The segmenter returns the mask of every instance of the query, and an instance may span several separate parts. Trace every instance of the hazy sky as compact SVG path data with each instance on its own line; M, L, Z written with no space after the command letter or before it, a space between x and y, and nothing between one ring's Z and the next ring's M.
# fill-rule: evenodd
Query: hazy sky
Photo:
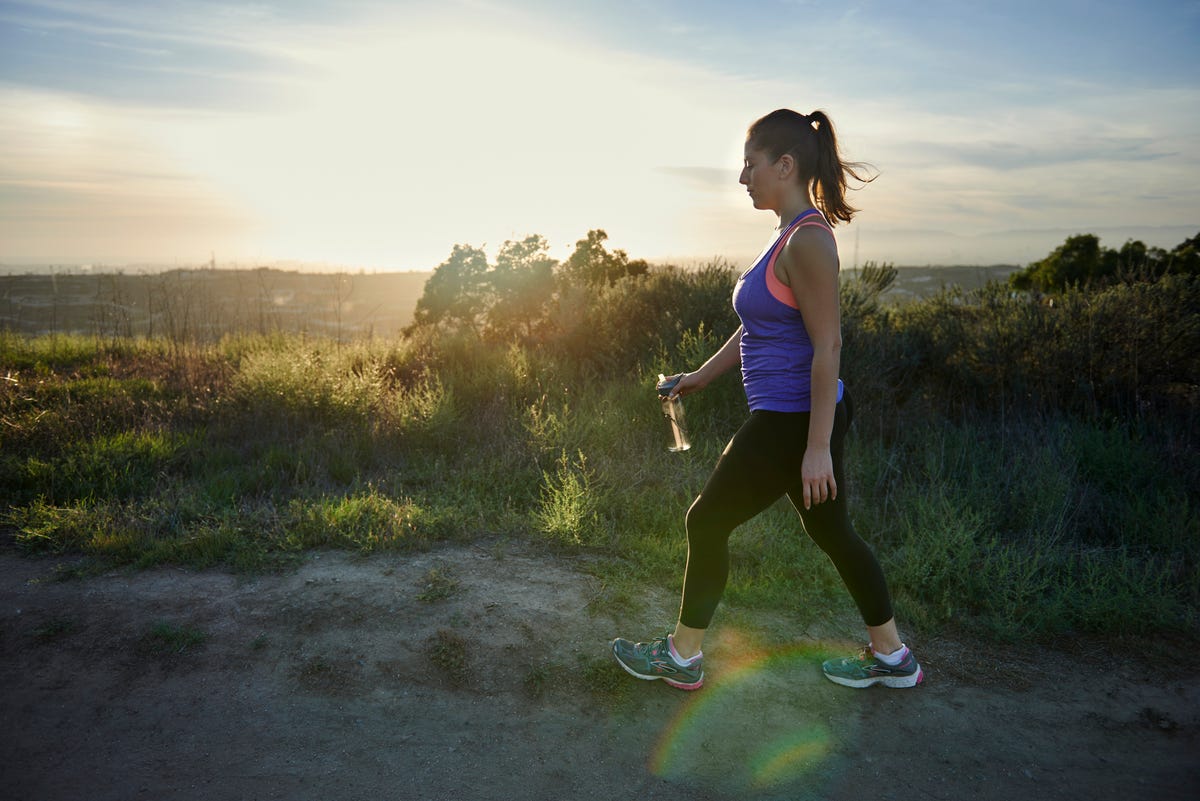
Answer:
M682 261L753 256L775 223L769 213L754 212L737 180L746 125L774 108L826 109L849 157L874 163L880 177L854 197L863 212L853 225L838 229L844 265L873 258L902 264L1024 262L1043 256L1069 232L1093 232L1114 248L1130 235L1167 248L1200 230L1200 1L828 2L800 0L516 0L214 2L165 0L0 2L0 262L191 263L291 259L379 269L429 269L444 259L456 242L494 249L505 240L542 233L560 258L591 228L602 228L633 257Z

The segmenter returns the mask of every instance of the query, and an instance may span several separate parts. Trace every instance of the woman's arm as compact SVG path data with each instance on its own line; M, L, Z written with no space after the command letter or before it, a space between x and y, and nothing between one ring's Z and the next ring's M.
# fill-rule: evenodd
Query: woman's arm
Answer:
M688 394L702 389L723 373L740 365L740 339L743 331L740 325L719 350L694 372L682 374L672 393L672 396Z
M837 400L841 344L838 280L839 265L835 241L824 231L815 229L800 229L788 240L776 262L777 277L792 290L814 349L811 376L811 408L807 450L804 456L802 470L804 507L837 497L837 488L834 476L830 446Z

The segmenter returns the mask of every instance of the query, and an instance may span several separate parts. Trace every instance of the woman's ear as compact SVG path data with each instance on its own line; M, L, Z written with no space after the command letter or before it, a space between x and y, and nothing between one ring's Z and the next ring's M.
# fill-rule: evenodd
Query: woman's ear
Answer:
M795 167L795 158L790 154L785 154L778 159L777 163L779 171L779 177L782 179L787 177Z

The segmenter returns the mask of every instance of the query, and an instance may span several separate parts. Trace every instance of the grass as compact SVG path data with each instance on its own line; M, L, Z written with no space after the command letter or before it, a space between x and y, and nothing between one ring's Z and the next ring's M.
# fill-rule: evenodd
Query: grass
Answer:
M470 670L467 655L468 644L463 637L447 629L440 629L425 642L426 654L431 664L441 678L452 686L462 686L470 679Z
M604 604L633 608L646 585L676 593L686 553L682 516L745 412L737 377L724 378L687 401L692 450L668 454L667 433L653 390L654 376L700 360L720 339L700 326L632 372L606 373L539 348L423 339L343 343L294 336L234 337L206 346L166 347L159 341L0 337L0 484L5 488L0 523L29 554L83 554L96 568L166 564L255 570L274 569L310 549L335 548L365 553L422 551L443 542L525 541L554 554L588 554ZM922 392L901 400L866 380L848 448L853 521L884 563L903 625L925 631L953 627L1012 640L1080 633L1194 633L1200 588L1200 527L1196 489L1200 463L1189 431L1146 419L1087 418L1044 410L941 414ZM739 609L784 609L802 619L854 611L834 569L803 533L793 512L782 502L737 530L731 543L734 564L725 600ZM455 591L453 576L429 574L421 597L431 601ZM452 648L438 639L435 649L453 677ZM532 689L546 680L532 671Z
M167 621L160 621L141 639L141 649L146 653L159 656L175 656L201 647L208 639L207 633L200 629L186 624L178 624Z
M444 600L453 596L458 591L460 584L449 569L438 567L434 567L427 572L422 583L422 590L417 596L418 600L428 603Z
M48 643L62 640L75 633L79 627L77 622L71 618L62 616L54 616L34 630L34 639L41 643Z

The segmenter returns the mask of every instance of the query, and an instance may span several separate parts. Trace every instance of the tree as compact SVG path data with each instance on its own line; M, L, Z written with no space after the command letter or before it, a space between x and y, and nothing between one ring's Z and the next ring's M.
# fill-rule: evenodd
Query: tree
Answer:
M1169 273L1200 275L1199 235L1185 241L1169 252L1157 247L1148 247L1141 241L1129 240L1118 250L1100 247L1098 236L1085 234L1070 237L1045 258L1030 265L1009 277L1010 286L1019 290L1036 290L1044 292L1058 292L1073 286L1099 286L1118 281L1154 281Z
M648 263L641 259L630 261L624 250L607 251L602 243L609 237L603 229L595 229L589 231L585 239L577 241L575 250L562 265L561 274L563 279L569 282L578 282L590 286L611 285L626 277L645 274L649 268Z
M1200 275L1200 232L1174 248L1166 257L1167 264L1164 271L1177 274Z
M547 307L554 294L554 270L558 263L548 255L549 245L541 235L531 235L520 241L506 241L498 252L495 265L490 274L491 297L486 316L489 334L501 339L519 336L529 339L545 318Z
M1040 270L1044 275L1044 282L1050 286L1062 287L1085 284L1100 274L1101 254L1099 238L1091 234L1084 234L1070 237L1043 261Z
M420 326L446 324L452 326L466 327L477 334L481 315L485 311L489 294L486 254L480 249L465 245L456 244L447 260L437 266L426 283L421 297L418 301L410 331Z

